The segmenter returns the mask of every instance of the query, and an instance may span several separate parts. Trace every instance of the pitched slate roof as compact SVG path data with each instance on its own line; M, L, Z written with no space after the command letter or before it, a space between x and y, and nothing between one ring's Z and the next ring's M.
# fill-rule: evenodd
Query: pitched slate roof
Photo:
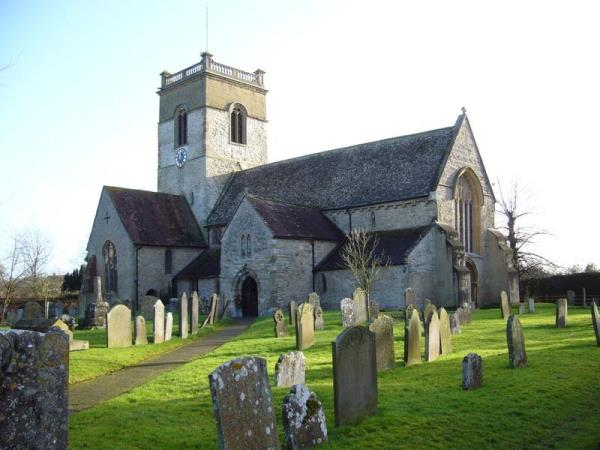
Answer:
M192 280L204 278L215 278L220 276L220 264L221 248L212 248L205 251L193 260L174 277L174 280Z
M410 252L424 236L431 227L424 227L400 230L395 230L375 232L370 234L377 237L379 241L374 253L376 258L382 261L386 261L391 265L404 265ZM347 242L347 238L335 248L315 267L314 271L333 270L346 269L342 257L342 250Z
M238 172L233 175L207 220L209 225L224 225L230 221L245 192L277 202L315 207L322 209L339 209L427 196L435 187L439 173L453 142L461 116L455 126L328 151L264 165Z
M329 241L340 241L344 238L344 234L328 219L322 214L318 208L304 207L274 202L251 195L247 193L246 198L262 218L267 226L272 232L275 238L315 239Z
M183 247L207 247L203 236L189 205L183 196L139 190L105 186L104 188L110 197L129 236L135 244L141 245Z

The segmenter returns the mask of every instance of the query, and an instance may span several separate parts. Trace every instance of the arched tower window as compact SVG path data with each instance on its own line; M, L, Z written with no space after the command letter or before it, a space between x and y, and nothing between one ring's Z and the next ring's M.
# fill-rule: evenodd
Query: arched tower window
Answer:
M232 143L242 144L246 144L246 126L247 112L244 106L238 103L233 103L230 109L230 137Z
M183 107L179 107L176 111L176 147L182 146L187 144L187 110Z
M109 291L118 292L117 260L116 249L114 245L111 241L106 241L103 247L104 272L105 276L104 285L105 283L105 289L108 293Z
M458 233L459 240L463 243L466 252L471 253L479 253L481 250L481 218L483 202L483 194L480 182L474 172L470 168L460 170L454 189L455 211L455 227Z

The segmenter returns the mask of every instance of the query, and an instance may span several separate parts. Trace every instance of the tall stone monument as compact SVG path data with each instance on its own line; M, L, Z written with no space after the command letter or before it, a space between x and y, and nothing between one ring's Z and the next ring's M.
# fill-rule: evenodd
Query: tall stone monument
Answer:
M101 276L94 276L94 295L95 301L86 306L85 316L82 324L84 328L106 327L106 317L110 308L109 304L102 299Z

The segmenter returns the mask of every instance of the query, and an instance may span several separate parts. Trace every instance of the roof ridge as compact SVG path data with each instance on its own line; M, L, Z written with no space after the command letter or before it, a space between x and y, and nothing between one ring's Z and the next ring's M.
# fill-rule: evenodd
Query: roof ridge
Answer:
M156 194L160 195L171 196L181 198L185 198L183 195L179 194L174 194L162 192L145 190L143 189L129 188L117 186L113 186L105 185L103 187L110 191L114 192L117 191L131 191L143 193L148 194Z

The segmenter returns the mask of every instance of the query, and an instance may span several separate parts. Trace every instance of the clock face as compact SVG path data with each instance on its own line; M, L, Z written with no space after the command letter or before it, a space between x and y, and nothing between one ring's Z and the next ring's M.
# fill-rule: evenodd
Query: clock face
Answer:
M186 148L179 148L176 154L175 160L176 164L179 168L183 167L187 159L187 152Z

